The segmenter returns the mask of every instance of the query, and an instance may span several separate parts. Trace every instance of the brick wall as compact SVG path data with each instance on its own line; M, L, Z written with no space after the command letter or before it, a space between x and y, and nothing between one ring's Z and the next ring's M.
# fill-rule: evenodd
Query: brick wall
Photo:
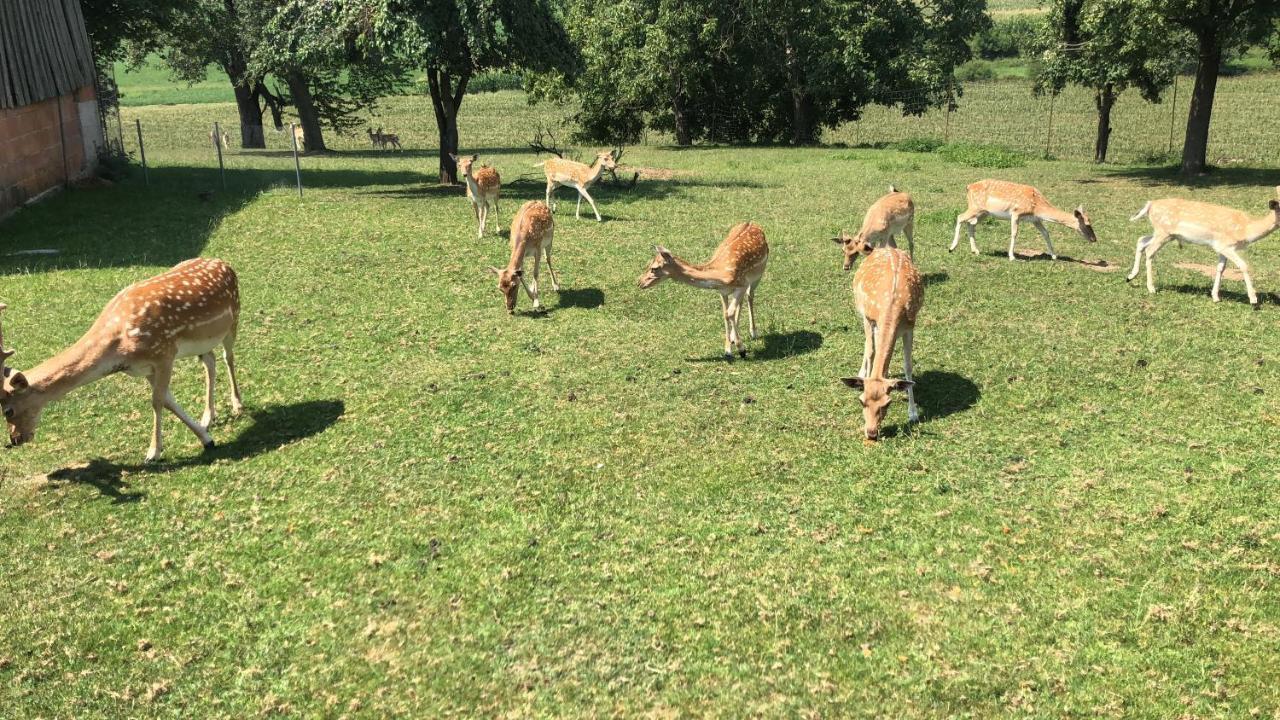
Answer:
M46 191L88 176L96 163L96 148L101 142L101 132L96 120L97 113L80 112L89 103L96 103L92 87L84 87L74 93L13 109L0 109L0 216ZM82 128L81 120L85 115L94 119L88 128ZM61 109L61 134L59 130L59 109Z

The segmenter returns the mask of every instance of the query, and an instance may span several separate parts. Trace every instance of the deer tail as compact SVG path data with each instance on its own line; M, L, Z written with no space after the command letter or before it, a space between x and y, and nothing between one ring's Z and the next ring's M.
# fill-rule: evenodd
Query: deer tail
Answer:
M1151 206L1152 201L1148 201L1140 211L1135 215L1130 218L1130 222L1139 220L1147 216Z

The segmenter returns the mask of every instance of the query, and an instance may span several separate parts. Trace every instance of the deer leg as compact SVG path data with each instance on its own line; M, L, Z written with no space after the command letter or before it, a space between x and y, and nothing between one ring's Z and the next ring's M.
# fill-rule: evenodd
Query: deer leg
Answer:
M863 318L864 334L864 352L860 369L857 376L864 379L869 376L874 350L875 325L864 316Z
M554 182L549 179L546 188L545 203L552 213L554 213L556 208L552 203L552 195L555 188L556 187Z
M738 331L738 321L745 289L739 289L728 296L726 315L730 336L730 341L741 357L745 359L747 355L745 345L741 340Z
M904 373L906 381L913 382L913 363L912 359L913 337L913 329L906 329L902 337L904 362ZM907 388L908 406L908 420L913 423L919 422L919 413L914 396L914 386L909 384Z
M185 412L178 404L171 391L166 388L163 403L164 407L175 415L197 436L205 450L213 449L215 444L209 433Z
M1229 259L1239 268L1243 276L1249 301L1255 310L1260 309L1260 305L1256 295L1250 272L1247 264L1239 253L1233 248L1223 248L1220 253Z
M1219 292L1221 281L1225 268L1227 258L1220 254L1218 257L1218 261L1211 293L1212 300L1216 303L1220 301Z
M1014 249L1018 233L1019 218L1020 216L1016 214L1011 214L1010 217L1011 229L1010 242L1008 252L1008 259L1012 261L1015 259Z
M721 292L722 306L722 317L724 324L724 333L725 337L724 354L725 359L731 361L733 360L729 319L730 315L728 295Z
M557 275L553 267L551 258L552 244L552 239L548 236L543 245L543 251L550 275L552 280L553 290L558 293L560 290L560 286Z
M1153 239L1153 235L1147 235L1140 238L1137 243L1135 249L1135 257L1134 264L1130 272L1126 277L1126 282L1132 281L1140 271L1141 267L1143 252Z
M216 372L216 358L212 351L199 356L205 370L206 388L205 398L206 402L205 409L199 422L206 430L210 428L215 418L215 409L214 392Z
M759 280L748 287L746 294L747 305L749 320L749 327L751 339L756 340L758 336L756 324L754 316L754 293Z
M477 202L473 202L473 206L478 224L477 238L483 238L484 231L486 226L487 212L487 208L482 205L484 204Z
M909 247L909 254L912 260L914 260L914 237L913 239L914 230L912 221L908 221L904 227L903 232L908 241Z
M162 422L165 396L168 392L168 385L171 374L171 368L164 368L156 365L148 379L152 392L153 426L152 439L145 460L151 462L159 459L163 451L162 430Z
M540 292L538 280L540 272L541 257L541 253L534 252L533 257L533 268L531 281L526 284L526 290L530 297L532 302L532 309L537 310L541 309L540 298Z
M582 194L583 190L581 188L577 188L579 195L577 201L575 218L580 220L580 211L582 198Z
M1147 287L1149 293L1155 294L1154 275L1152 261L1154 256L1168 241L1171 236L1163 235L1153 239L1146 247L1144 252L1145 256Z
M978 254L972 226L980 216L980 213L972 213L968 211L957 216L957 220L954 233L953 241L947 250L951 252L955 250L959 243L962 226L969 224L968 231L968 235L973 253Z
M595 216L597 222L602 222L602 219L598 211L598 209L594 200L585 187L580 187L579 190L580 195L579 204L582 197L585 197L590 204Z
M236 376L234 351L233 350L235 336L234 331L223 340L224 354L224 360L228 370L232 409L234 414L239 414L243 408L243 404Z
M1045 242L1050 255L1052 259L1057 259L1057 255L1052 243L1050 235L1042 221L1038 220L1034 220L1034 225L1042 236Z

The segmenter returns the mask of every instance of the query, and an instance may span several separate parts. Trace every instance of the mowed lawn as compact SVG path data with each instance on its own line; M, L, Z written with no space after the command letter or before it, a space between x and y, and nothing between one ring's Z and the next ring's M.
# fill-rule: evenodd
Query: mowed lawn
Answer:
M436 186L430 140L415 138L404 154L357 150L303 159L305 197L292 190L292 160L280 152L231 154L226 193L199 138L228 105L130 109L151 130L151 181L65 194L0 224L0 289L6 342L25 369L77 338L116 290L194 255L223 257L239 271L244 306L237 349L246 414L230 418L222 368L215 451L202 455L193 436L169 417L165 461L142 465L151 422L145 381L115 375L50 406L34 443L0 453L0 717L526 717L530 716L1099 717L1280 717L1280 448L1280 252L1273 237L1249 252L1264 308L1251 311L1238 281L1225 282L1223 303L1210 302L1208 278L1175 262L1214 263L1205 249L1168 247L1157 259L1158 295L1123 280L1143 225L1126 221L1150 198L1175 194L1262 211L1280 179L1276 170L1227 169L1190 188L1143 168L1038 161L994 171L945 161L941 155L849 148L627 148L623 163L642 177L633 189L602 185L595 194L607 221L574 220L570 191L561 191L554 252L564 289L557 295L543 275L545 314L506 314L487 266L506 262L506 237L479 238L461 189ZM891 407L887 439L864 446L857 397L837 381L857 371L864 339L833 237L892 183L916 196L918 264L929 285L916 336L916 378L924 422L907 428L902 398ZM723 362L719 299L686 286L636 287L656 242L699 261L741 220L762 225L772 252L756 305L762 334L747 361ZM979 226L980 256L945 252L967 183L986 176L1033 182L1063 207L1086 204L1101 242L1051 227L1062 261L1004 259L1008 225ZM468 99L462 141L503 172L502 222L544 189L526 142L537 111L502 94ZM203 373L191 359L179 365L175 393L190 412L199 412ZM1035 229L1025 228L1022 248L1043 250ZM57 256L9 253L57 247Z

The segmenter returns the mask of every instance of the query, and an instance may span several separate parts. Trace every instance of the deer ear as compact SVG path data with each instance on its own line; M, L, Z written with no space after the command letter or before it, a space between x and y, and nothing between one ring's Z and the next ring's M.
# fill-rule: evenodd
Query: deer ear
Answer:
M1270 209L1274 211L1280 210L1280 200L1272 199L1268 204Z
M1085 211L1083 205L1079 205L1072 213L1078 218L1083 217Z
M495 275L501 275L501 271L499 268L492 266L487 266L486 271Z
M523 278L524 269L519 269L514 272L514 276L518 278Z
M16 390L26 389L30 385L22 372L14 372L9 377L9 382L11 387Z
M459 157L456 154L450 153L449 156L455 163L459 161Z
M673 259L670 251L664 247L657 244L654 248L655 252L664 259L664 261L670 262Z
M472 162L474 162L478 160L478 154L473 154L470 158Z
M909 380L902 379L898 379L893 381L890 387L891 390L904 391L914 386L914 382Z
M851 388L860 390L864 388L864 379L860 377L846 377L841 379L842 383Z

